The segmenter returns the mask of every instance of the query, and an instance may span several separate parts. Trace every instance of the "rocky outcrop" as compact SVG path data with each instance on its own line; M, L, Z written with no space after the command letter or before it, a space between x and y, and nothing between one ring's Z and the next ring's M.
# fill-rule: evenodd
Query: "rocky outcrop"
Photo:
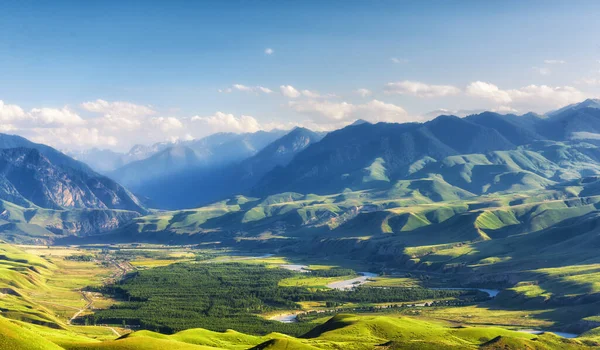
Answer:
M11 148L9 149L0 149L0 199L8 201L24 206L31 204L44 208L57 209L120 209L144 213L145 209L141 205L138 199L124 188L112 180L94 172L83 165L79 167L72 167L68 161L51 161L36 149L28 148Z

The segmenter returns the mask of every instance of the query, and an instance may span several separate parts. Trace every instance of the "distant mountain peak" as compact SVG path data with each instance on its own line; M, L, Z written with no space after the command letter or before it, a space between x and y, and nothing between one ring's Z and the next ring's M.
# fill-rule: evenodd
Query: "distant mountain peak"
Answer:
M523 113L522 117L529 117L543 119L547 117L544 115L533 112L529 112L524 114Z
M354 126L364 124L371 124L371 123L363 119L358 119L351 124L349 125Z
M0 199L12 201L20 205L30 202L43 208L56 209L68 208L91 209L121 209L135 211L141 213L145 212L138 199L118 184L111 180L94 172L86 166L47 146L32 144L22 144L17 147L0 149L0 182L4 185L0 192Z
M596 98L591 98L587 99L580 104L585 105L589 105L593 104L597 105L600 104L600 99Z
M297 126L290 130L290 131L287 135L293 134L294 133L311 132L313 131L309 129L304 127L298 126Z
M582 102L572 104L564 107L557 110L546 113L547 116L552 117L560 115L567 111L574 111L586 108L600 109L600 99L589 98Z

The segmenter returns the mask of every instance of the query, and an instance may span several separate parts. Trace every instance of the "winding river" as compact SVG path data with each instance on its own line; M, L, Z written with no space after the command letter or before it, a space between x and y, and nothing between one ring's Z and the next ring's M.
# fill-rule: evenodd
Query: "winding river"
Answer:
M369 282L368 279L379 276L373 273L365 272L358 272L362 276L351 279L335 282L333 282L327 285L328 288L340 290L348 290Z
M441 287L443 288L430 288L428 289L435 290L477 290L486 293L492 298L496 297L500 290L491 289L477 288L463 288L453 287L455 288L445 287L447 288Z
M579 336L578 334L562 332L552 331L539 330L526 329L522 329L517 331L537 335L545 333L552 333L558 336L565 338L575 338Z
M369 278L377 277L377 274L366 272L358 272L362 276L346 280L334 282L327 285L329 288L341 290L348 290L358 286L369 282ZM301 310L296 312L277 315L270 318L270 320L278 321L284 323L293 323L298 322L297 316L303 313ZM446 288L429 288L433 290L477 290L488 294L491 298L495 298L501 290L481 288L468 288L448 287ZM548 332L564 338L576 338L579 334L570 333L541 330L523 329L517 331L533 334L542 334ZM282 265L279 267L298 272L308 272L308 267L305 265ZM425 303L418 303L411 306L416 307L421 307L425 306ZM324 312L328 310L320 310L319 312Z

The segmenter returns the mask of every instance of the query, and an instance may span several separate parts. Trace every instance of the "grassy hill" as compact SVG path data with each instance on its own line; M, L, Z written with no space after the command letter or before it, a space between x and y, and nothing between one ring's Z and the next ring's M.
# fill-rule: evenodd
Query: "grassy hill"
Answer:
M98 234L113 230L123 224L128 222L141 215L133 211L104 209L45 209L30 203L26 208L0 199L0 239L8 242L34 244L47 244L57 239L69 236L78 236Z
M342 348L365 349L381 348L388 349L422 348L507 349L589 349L600 346L599 332L594 329L575 339L560 338L550 333L535 335L493 326L464 326L459 323L436 321L417 316L411 317L401 314L365 314L359 315L343 314L317 319L313 328L300 337L293 337L278 333L262 335L249 335L230 330L218 332L197 328L186 330L172 334L163 334L146 330L134 332L120 337L104 335L98 338L97 333L102 327L69 325L52 309L42 306L41 300L29 297L35 292L48 291L56 295L62 294L52 280L61 274L62 267L46 258L31 254L6 244L0 244L0 307L3 311L0 317L0 348L5 349L193 349L337 349ZM565 283L589 283L587 276L593 276L597 268L590 266L585 268L557 269L545 269L534 272L548 276L548 281L557 281L556 276L565 279Z
M405 349L409 348L420 349L458 349L591 349L598 345L598 339L591 331L589 336L571 340L558 337L550 333L538 335L524 333L493 327L456 327L404 317L370 316L359 316L341 313L318 326L302 337L295 338L275 333L264 336L251 336L231 331L223 332L212 332L201 329L192 329L171 335L167 335L146 331L136 332L112 341L63 342L59 345L31 331L25 329L20 325L0 317L0 343L3 349L64 349L68 350L91 349L130 349L135 350L176 348L196 350L221 349L265 349L282 350L296 349L300 350L349 348L356 349Z

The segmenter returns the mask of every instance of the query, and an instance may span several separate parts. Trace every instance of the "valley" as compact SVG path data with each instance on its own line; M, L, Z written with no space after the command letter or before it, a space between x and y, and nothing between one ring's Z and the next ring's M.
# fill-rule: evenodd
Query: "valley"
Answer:
M180 348L202 346L230 349L245 349L265 343L284 348L290 344L304 348L329 348L335 344L354 342L351 333L343 332L336 336L333 330L377 325L403 332L404 327L419 338L428 341L442 341L437 337L450 331L465 346L476 346L482 342L467 333L474 332L482 340L490 332L501 336L503 341L526 342L536 337L537 341L550 346L560 339L550 333L538 334L502 330L552 329L560 324L560 318L548 319L543 310L499 309L489 294L469 289L432 287L428 289L420 287L444 283L434 275L395 277L369 273L368 283L351 291L335 290L335 283L349 283L357 273L347 267L334 265L322 259L311 260L290 258L275 254L245 255L241 252L204 249L193 246L135 245L85 246L83 247L1 246L5 256L23 263L44 264L49 270L39 287L21 285L13 291L36 301L32 304L39 310L36 317L52 320L55 326L40 326L27 320L28 310L4 306L0 320L13 319L17 326L45 336L46 340L66 349L87 349L99 346L135 348L138 338L153 344ZM203 304L196 293L192 305L184 287L190 283L201 283L203 293L209 293L210 304ZM569 343L565 339L560 342L573 348L582 348L596 344L593 336L584 334ZM365 349L382 342L387 335L373 333L361 341ZM233 295L242 299L240 306L251 312L245 315L227 308L238 307ZM290 323L282 311L291 308L296 319ZM40 290L47 290L55 295L52 302L47 302ZM275 295L263 288L268 284L281 286ZM207 287L220 282L219 294L211 294ZM153 319L144 319L145 309L151 310L159 306L165 310L146 314ZM285 269L291 265L302 265L307 273ZM259 299L243 297L246 288ZM230 325L245 332L231 334ZM205 313L206 322L192 315ZM124 274L121 266L136 267ZM221 295L228 304L218 304ZM156 331L173 335L160 337ZM419 327L425 327L427 333L419 333ZM405 345L403 336L395 341ZM185 314L188 325L181 323ZM132 306L137 312L127 314ZM215 276L219 279L212 281L209 276ZM218 314L219 320L210 318ZM182 273L192 273L188 278ZM155 298L159 304L152 306ZM55 299L59 292L62 299Z
M593 139L571 138L554 130L567 124L569 130L600 130L600 112L587 101L548 116L483 113L462 118L442 115L428 122L399 124L359 122L325 134L302 128L284 131L215 135L202 140L156 145L109 174L117 176L128 188L54 149L11 136L1 135L0 167L0 318L7 331L0 333L0 345L21 344L20 333L41 344L33 349L152 349L160 347L199 349L372 349L431 348L586 349L600 346L600 240L600 145ZM460 137L448 137L447 130L455 130Z

